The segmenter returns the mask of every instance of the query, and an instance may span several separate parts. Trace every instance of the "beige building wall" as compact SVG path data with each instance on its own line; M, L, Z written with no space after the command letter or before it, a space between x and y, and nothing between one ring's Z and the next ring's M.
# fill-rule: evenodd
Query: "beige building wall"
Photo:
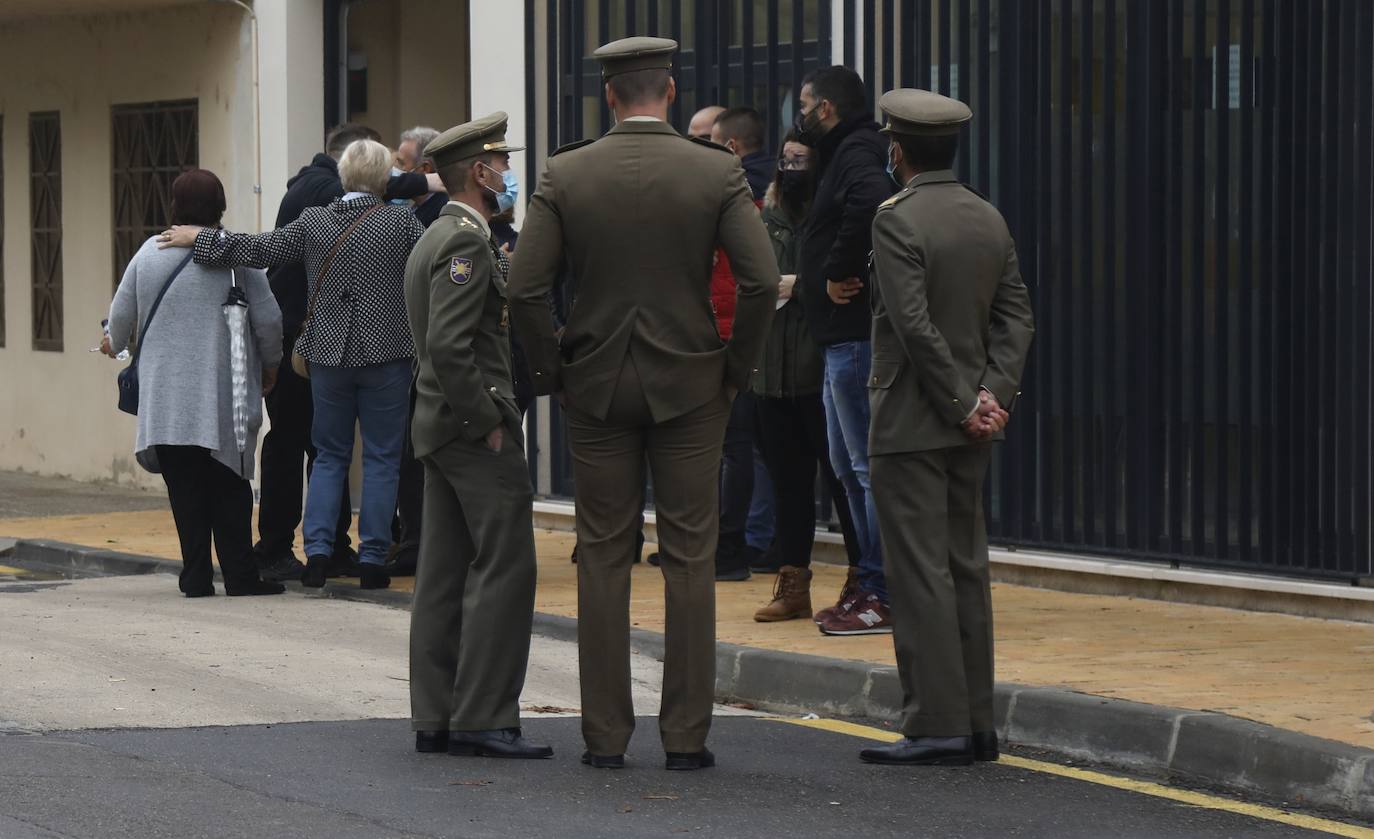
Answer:
M0 349L0 467L76 478L158 485L161 481L138 468L133 460L134 420L115 409L115 374L122 365L86 350L98 344L113 290L111 146L111 105L195 97L199 102L200 165L221 174L228 190L228 224L246 228L252 224L255 204L251 189L254 141L248 62L239 61L250 46L241 13L232 7L208 4L86 18L41 19L0 25L0 111L3 115L5 348ZM40 352L32 350L28 114L37 111L57 111L61 114L62 170L64 352Z
M367 111L353 111L350 118L379 130L388 146L397 144L401 130L424 123L441 130L469 119L468 1L464 0L358 0L349 8L347 33L349 54L367 58ZM511 72L523 82L523 69L518 64ZM522 30L517 29L513 40L523 43Z

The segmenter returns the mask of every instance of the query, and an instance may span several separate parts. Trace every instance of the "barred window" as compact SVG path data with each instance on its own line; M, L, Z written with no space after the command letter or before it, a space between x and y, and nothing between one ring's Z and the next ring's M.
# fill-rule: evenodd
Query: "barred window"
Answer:
M57 112L41 112L29 114L31 231L32 319L33 349L41 351L63 351L63 306L61 144L60 117Z
M133 256L148 237L166 228L171 222L171 185L180 173L198 166L198 100L123 104L112 108L113 285L117 286Z

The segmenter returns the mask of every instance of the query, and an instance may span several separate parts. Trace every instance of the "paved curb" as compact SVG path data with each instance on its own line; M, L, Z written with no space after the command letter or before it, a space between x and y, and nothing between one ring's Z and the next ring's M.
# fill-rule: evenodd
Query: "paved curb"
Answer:
M1374 751L1222 714L1146 704L1051 688L1002 683L996 685L996 727L1006 743L1181 781L1253 795L1296 806L1317 808L1366 819L1374 819ZM897 722L902 698L896 667L717 643L717 698L775 712L812 713ZM181 563L43 540L19 540L8 554L9 560L86 573L110 574L177 573ZM321 591L322 596L402 608L410 606L410 593L389 590L369 591L331 584ZM576 641L577 621L572 618L536 612L533 630L544 637ZM635 652L662 660L664 639L660 633L633 628L630 641Z

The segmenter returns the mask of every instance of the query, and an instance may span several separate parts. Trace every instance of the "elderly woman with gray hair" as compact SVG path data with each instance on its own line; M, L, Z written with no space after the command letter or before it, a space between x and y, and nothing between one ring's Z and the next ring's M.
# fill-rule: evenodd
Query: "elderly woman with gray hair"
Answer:
M194 246L195 262L202 265L268 267L291 261L304 261L310 289L307 313L292 362L310 377L314 404L312 440L318 452L307 495L304 517L305 549L309 560L301 581L308 587L323 587L334 540L342 494L352 458L355 424L361 429L363 449L363 486L359 519L362 588L386 588L391 582L382 567L389 549L407 414L413 350L403 292L405 265L411 251L424 231L409 209L383 203L392 160L386 147L369 139L349 144L338 163L345 195L326 207L311 208L286 227L256 235L235 234L212 228L176 225L160 236L161 247Z

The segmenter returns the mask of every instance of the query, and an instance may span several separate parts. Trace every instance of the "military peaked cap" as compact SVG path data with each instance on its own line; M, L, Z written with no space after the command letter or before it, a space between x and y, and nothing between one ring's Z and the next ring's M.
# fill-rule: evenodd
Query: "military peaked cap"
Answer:
M961 127L972 118L972 113L968 106L957 100L927 90L906 88L889 91L880 98L879 106L887 118L886 125L881 129L884 133L914 136L936 136L957 134Z
M423 154L434 159L436 167L440 168L449 164L490 152L519 152L525 148L507 145L505 135L509 116L504 112L499 111L489 115L451 128L443 132L426 146Z
M672 39L642 36L635 36L614 41L600 47L593 52L593 58L601 62L603 80L624 73L650 69L670 69L672 65L672 56L678 49L678 43Z

